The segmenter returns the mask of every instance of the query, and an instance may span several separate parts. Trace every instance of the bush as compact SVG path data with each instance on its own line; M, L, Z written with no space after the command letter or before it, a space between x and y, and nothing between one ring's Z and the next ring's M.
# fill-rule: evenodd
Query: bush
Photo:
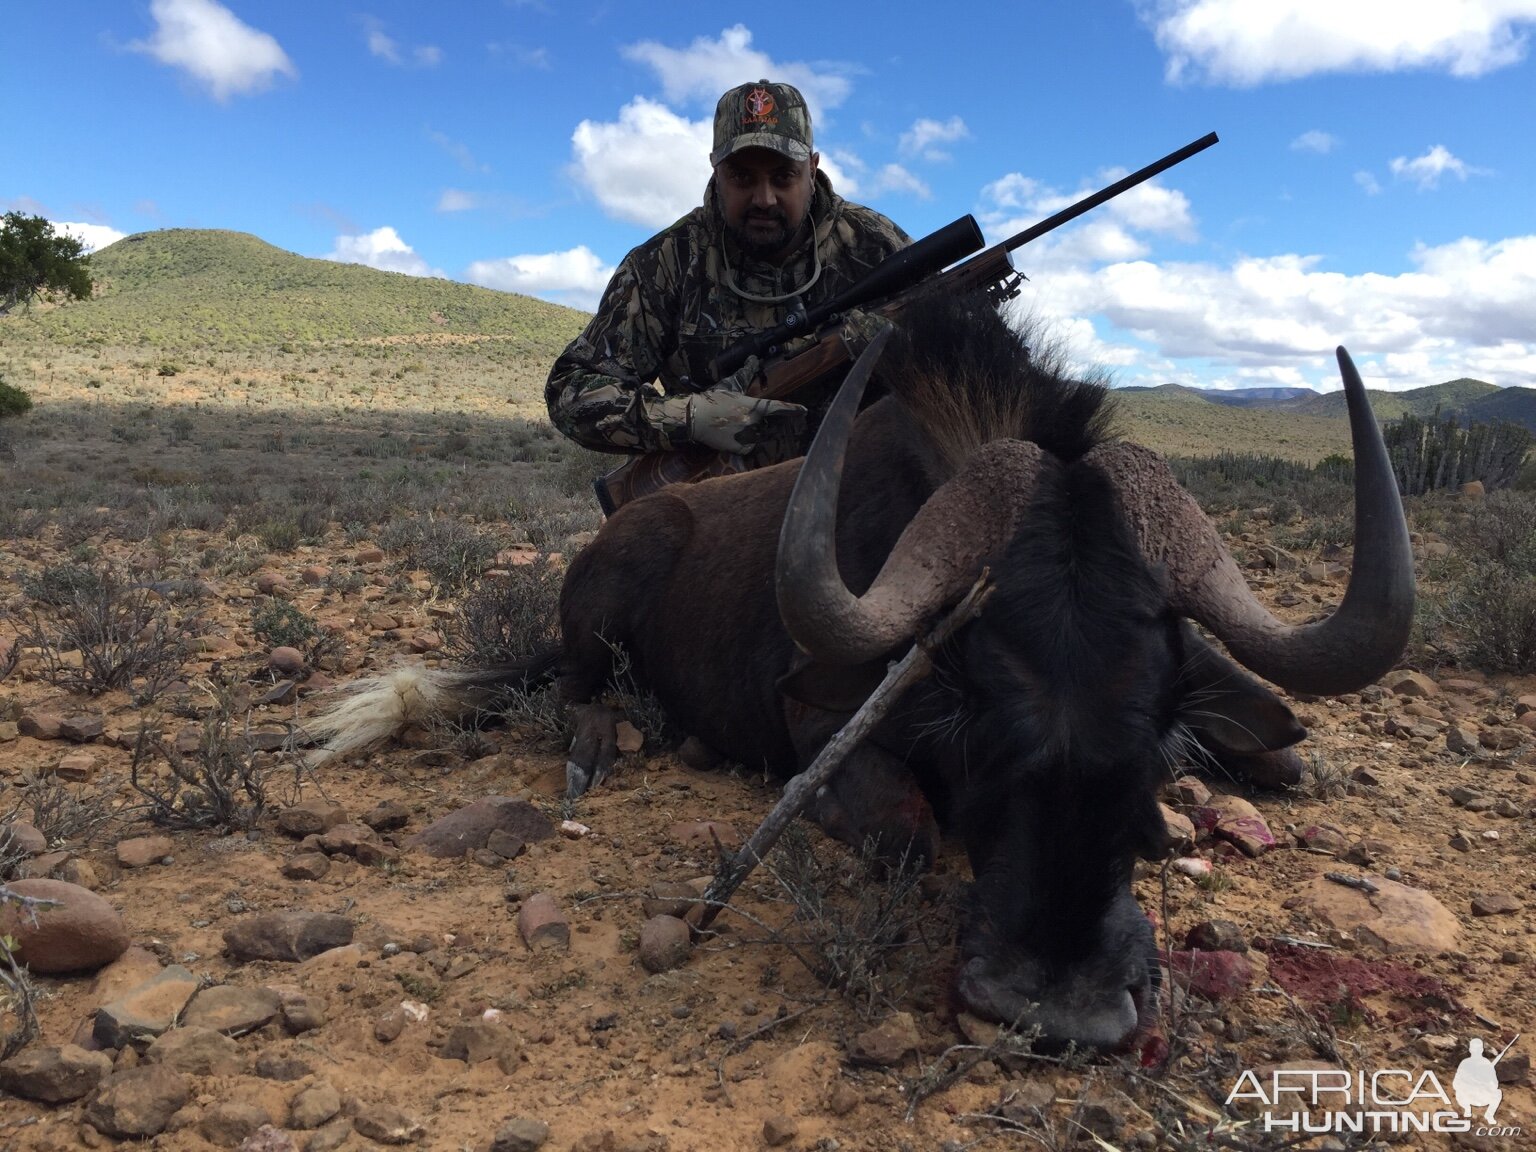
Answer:
M198 749L186 756L141 728L130 767L130 784L147 800L147 816L154 824L175 829L221 828L247 830L256 826L268 804L267 783L273 769L259 760L250 745L248 720L236 721L232 692L226 684L215 687L215 708L205 719ZM169 768L169 778L155 778L146 765L152 753L163 759Z
M254 635L274 647L289 647L301 649L322 632L318 623L296 606L285 600L274 597L269 599L253 612L252 627Z
M1446 524L1444 532L1452 554L1434 570L1439 583L1426 597L1420 614L1424 638L1453 653L1459 661L1482 670L1524 673L1536 671L1536 501L1529 494L1505 491L1492 493Z
M0 419L18 416L30 410L33 405L32 397L21 388L11 385L0 378Z
M472 583L493 561L501 545L497 540L455 520L426 517L398 521L387 526L379 533L379 543L385 550L401 554L408 566L426 571L436 592L454 592Z
M564 573L541 553L532 563L511 568L505 575L483 581L463 599L449 632L449 648L460 661L480 668L519 660L559 643L558 604Z

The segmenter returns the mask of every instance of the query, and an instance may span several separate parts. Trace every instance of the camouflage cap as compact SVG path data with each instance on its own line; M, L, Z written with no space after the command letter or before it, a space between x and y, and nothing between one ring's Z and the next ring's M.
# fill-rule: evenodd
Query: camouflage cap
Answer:
M812 132L810 115L804 98L796 88L787 84L759 80L733 88L722 96L717 106L714 124L714 148L710 155L710 165L717 165L735 152L750 147L766 147L796 161L808 161L812 152Z

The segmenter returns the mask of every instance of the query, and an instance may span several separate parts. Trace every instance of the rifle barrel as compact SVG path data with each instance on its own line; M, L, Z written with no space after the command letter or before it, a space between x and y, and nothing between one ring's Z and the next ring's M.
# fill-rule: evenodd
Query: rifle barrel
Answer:
M1010 252L1147 180L1159 174L1217 143L1219 138L1215 132L1211 132L1152 163L1058 212L1003 242L1004 250Z

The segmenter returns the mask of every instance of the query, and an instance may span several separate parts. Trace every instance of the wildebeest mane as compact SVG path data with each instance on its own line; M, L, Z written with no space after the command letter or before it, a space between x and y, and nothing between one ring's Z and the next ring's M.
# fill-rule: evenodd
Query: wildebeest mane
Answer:
M983 296L927 301L902 318L900 332L881 361L880 380L913 415L930 439L949 473L984 443L1003 438L1033 441L1061 460L1072 462L1108 438L1115 408L1103 378L1073 379L1059 350L1034 326L1014 329Z

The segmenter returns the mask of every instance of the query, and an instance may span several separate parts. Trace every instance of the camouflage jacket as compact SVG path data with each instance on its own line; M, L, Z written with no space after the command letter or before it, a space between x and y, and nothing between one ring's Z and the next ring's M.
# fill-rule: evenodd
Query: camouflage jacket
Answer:
M780 324L792 300L769 305L744 299L725 285L725 236L712 180L700 207L628 254L613 276L590 324L556 361L546 385L546 401L552 423L573 440L596 450L629 453L669 450L683 444L687 430L672 424L658 409L662 397L706 390L714 383L708 370L712 359L746 333ZM837 197L825 175L818 173L811 212L822 266L821 276L801 298L809 309L836 295L910 240L903 231L883 215ZM812 275L812 249L808 242L782 267L729 254L737 285L753 296L770 296L792 291Z

